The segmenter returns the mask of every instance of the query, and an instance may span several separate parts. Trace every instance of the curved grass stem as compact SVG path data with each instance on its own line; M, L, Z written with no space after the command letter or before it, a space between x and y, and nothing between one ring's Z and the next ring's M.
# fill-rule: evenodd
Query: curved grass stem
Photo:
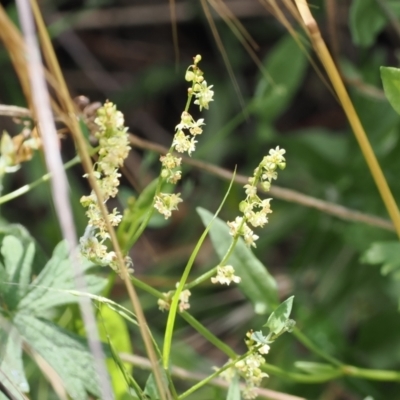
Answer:
M350 124L377 187L390 217L394 224L397 235L400 239L400 213L391 191L370 143L356 111L346 89L340 74L322 37L317 24L311 13L307 2L303 0L295 0L298 9L314 48L324 67Z

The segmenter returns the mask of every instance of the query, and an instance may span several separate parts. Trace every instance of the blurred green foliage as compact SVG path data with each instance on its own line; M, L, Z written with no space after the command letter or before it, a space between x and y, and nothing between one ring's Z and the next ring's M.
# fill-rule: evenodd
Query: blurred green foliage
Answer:
M169 25L136 26L97 30L94 35L89 29L76 32L109 75L120 81L120 88L108 95L123 111L131 130L149 140L168 145L186 99L183 67L192 56L201 52L208 83L214 84L215 100L204 116L206 127L194 157L232 170L237 165L238 173L249 175L269 149L278 145L286 149L287 168L280 174L277 185L366 213L387 218L386 212L355 139L336 100L308 61L307 56L314 58L309 46L299 32L300 48L281 25L270 17L252 16L242 22L260 45L259 55L271 79L266 79L221 20L216 22L245 102L243 111L199 7L192 2L197 13L191 21L178 23L182 63L175 69ZM398 248L395 233L376 227L338 219L330 215L295 203L273 199L270 222L260 235L254 254L276 280L280 299L295 295L292 315L301 331L321 349L345 363L365 368L400 370ZM398 66L399 33L393 24L399 24L399 2L387 0L351 0L349 7L340 4L340 17L333 18L339 50L336 56L353 101L396 199L400 199L400 116L392 109L382 90L379 67L385 65ZM154 224L132 251L137 276L163 292L173 289L203 228L195 209L200 206L211 211L216 209L229 184L206 172L186 167L181 191L186 201L177 217L169 224ZM239 352L244 352L243 338L248 328L259 329L264 321L249 305L244 295L252 297L239 287L222 289L206 284L194 290L190 312L219 337ZM400 384L348 378L310 385L271 375L265 383L269 388L313 399L364 399L369 395L375 400L400 399ZM49 256L60 238L58 223L52 210L48 185L43 186L1 208L2 221L23 223ZM193 331L182 319L178 319L171 363L194 372L210 373L213 365L221 365L227 360ZM266 361L287 371L324 370L321 358L305 349L293 335L285 335L276 341ZM89 95L93 101L106 99L101 81L96 88L76 64L69 50L55 37L54 42L72 94ZM25 101L6 53L0 47L0 103L24 105ZM5 179L3 193L13 190L45 173L41 154L19 171ZM144 188L158 173L158 155L136 151L134 156L144 162L132 164L139 187ZM161 344L167 315L160 313L154 298L140 290L142 304L155 338ZM69 174L78 234L82 235L86 221L78 200L90 190L81 178L82 171L78 169ZM39 372L28 363L26 370L33 399L54 399L54 395ZM232 190L221 215L222 220L232 220L239 214L238 206L245 192L238 184ZM216 265L219 258L207 248L194 267L193 277ZM193 400L226 399L226 391L208 386L191 396ZM323 27L330 17L323 0L313 2L318 21ZM126 294L117 280L110 294L114 300L129 308ZM129 325L134 351L143 355L138 329ZM74 155L68 137L61 146L66 161ZM2 117L0 128L15 134L15 126ZM135 369L135 378L144 386L148 372ZM112 10L125 7L127 3L110 1L107 6ZM115 45L114 52L106 53L113 45L101 47L103 38ZM61 3L53 2L48 12L49 17ZM191 385L184 381L177 386L184 391ZM74 2L70 12L79 11L80 4ZM382 272L377 268L368 264L383 264ZM67 326L73 328L74 322L68 318ZM126 191L132 190L125 180Z

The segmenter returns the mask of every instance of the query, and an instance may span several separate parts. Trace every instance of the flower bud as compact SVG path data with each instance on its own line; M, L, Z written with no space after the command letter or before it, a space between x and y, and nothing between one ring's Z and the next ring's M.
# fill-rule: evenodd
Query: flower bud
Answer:
M193 81L194 77L195 79L195 75L192 71L188 70L187 72L186 70L185 79L185 80L189 82Z
M201 61L202 58L201 55L196 55L194 58L194 63L197 64Z

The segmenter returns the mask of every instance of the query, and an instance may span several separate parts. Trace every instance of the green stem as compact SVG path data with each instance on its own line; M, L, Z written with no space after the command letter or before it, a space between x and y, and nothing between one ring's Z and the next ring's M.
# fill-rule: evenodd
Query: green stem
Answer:
M231 348L218 338L203 325L198 321L190 314L185 311L185 312L180 313L181 317L187 322L199 333L204 337L217 348L227 355L228 357L233 359L237 357L237 355Z
M52 173L47 173L40 178L29 184L23 186L16 190L5 195L0 197L0 205L14 199L28 192L40 184L50 180L52 176ZM72 159L64 164L64 169L67 170L72 167L80 163L80 159L79 156L76 156Z
M294 334L298 340L315 353L338 367L330 373L317 375L307 375L294 372L290 372L283 370L278 367L268 364L263 364L262 369L266 372L290 380L302 383L320 383L344 376L348 376L372 380L383 381L400 381L400 372L394 371L377 370L360 368L344 364L338 360L328 355L319 349L303 334L295 327ZM232 349L218 338L190 314L186 311L178 314L211 343L232 359L237 356L233 349ZM140 288L157 298L165 299L163 294L135 277L131 277L133 283Z
M334 379L338 378L344 375L343 371L339 369L333 370L328 373L308 375L301 373L287 371L280 368L270 364L266 363L261 366L262 370L266 372L282 378L290 380L301 383L306 383L310 384L315 383L322 383Z
M400 381L400 372L396 371L367 369L360 368L353 366L347 365L343 365L342 368L343 374L349 376L367 379L371 380L384 381Z
M191 102L193 95L191 94L189 95L188 96L188 97L185 107L184 111L187 112L188 112ZM194 87L194 82L192 85L192 92Z
M230 245L230 246L222 259L220 263L221 266L225 266L225 265L232 253L236 245L240 235L237 234L233 239ZM245 222L245 218L243 218L242 222L239 228L238 229L239 232L241 228Z
M149 285L135 277L136 276L130 276L130 278L132 282L135 286L140 288L145 291L157 298L161 299L165 299L165 297L163 293L155 289Z
M313 352L332 364L339 367L343 366L343 363L335 358L331 356L322 350L317 346L309 339L296 327L295 327L292 332L295 337L306 347Z
M135 392L139 397L139 399L144 400L145 398L144 392L142 390L140 386L133 377L134 376L128 375L127 376L129 382L129 386L133 388Z
M212 219L204 231L197 243L195 248L192 253L181 277L178 287L173 297L168 316L164 339L163 354L163 363L164 369L168 369L169 358L171 349L172 337L178 306L179 298L190 273L194 261L215 219L216 219L224 204L232 187L236 172L234 171L229 187L220 205Z
M132 248L134 244L135 244L147 226L153 214L154 210L154 205L156 200L156 196L160 193L163 181L163 179L161 176L161 171L160 173L154 198L152 203L144 219L139 227L136 231L131 241L130 242ZM184 111L187 112L190 106L193 95L191 93L188 97L185 107ZM173 148L172 146L171 146L168 152L168 153L172 152ZM192 90L193 90L194 84L193 82L192 86Z
M189 290L198 285L208 280L215 275L218 267L219 266L215 267L203 274L189 283L185 285L184 289L188 289Z
M169 385L169 390L170 388L174 400L178 399L178 395L176 391L176 389L173 382L171 374L169 369L168 369L164 371ZM151 329L148 329L149 335L150 335L154 345L156 351L160 360L162 359L162 354L159 347L157 342L155 340L150 330Z
M248 356L251 352L250 351L239 357L227 364L222 367L204 379L193 386L177 398L180 400L185 398L199 389L205 385L210 381L215 378L219 375L224 371L232 367L238 362L242 360Z

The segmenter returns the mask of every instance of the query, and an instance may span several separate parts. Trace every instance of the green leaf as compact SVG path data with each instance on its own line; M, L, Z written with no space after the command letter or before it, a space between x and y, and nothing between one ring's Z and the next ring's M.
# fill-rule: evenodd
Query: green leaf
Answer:
M263 78L257 86L255 97L251 107L251 112L255 113L265 121L271 122L284 112L302 82L308 64L306 54L306 50L300 48L298 43L289 34L280 41L268 55L265 63L265 67L273 81L272 83ZM294 62L288 62L288 60L297 60ZM301 40L300 34L299 39Z
M294 296L291 296L277 307L275 311L269 317L267 322L264 326L268 327L273 334L278 335L289 329L287 329L292 323L289 318L292 308Z
M121 316L105 305L103 305L99 314L99 319L98 326L101 340L108 342L112 350L112 359L107 360L107 366L111 379L115 396L117 400L122 399L129 386L129 380L128 376L132 373L132 364L127 363L123 364L118 356L118 352L132 353L132 348L128 330L125 322Z
M366 263L371 264L383 264L381 270L382 274L385 275L400 269L400 243L397 241L393 241L391 242L377 242L373 243L367 251L363 255L361 260Z
M235 374L232 380L231 380L227 394L226 400L241 400L241 396L239 382L239 378L238 374Z
M46 320L40 319L26 313L19 313L13 320L14 325L20 334L22 339L36 352L46 360L60 377L67 391L72 398L76 400L84 400L88 399L87 392L99 397L99 384L96 378L96 372L94 366L94 360L87 346L85 339L71 333Z
M380 69L383 86L386 97L393 108L400 115L400 69L391 67L383 67L383 65Z
M251 339L258 343L259 344L263 344L263 345L267 344L267 345L271 343L267 340L267 339L262 332L263 331L256 331L251 334Z
M364 47L369 47L374 43L377 36L387 23L387 19L383 13L381 8L376 0L353 0L351 4L349 16L349 23L353 41L357 45ZM386 5L394 15L399 16L400 14L400 7L398 0L387 1L385 0Z
M144 393L150 400L159 400L159 395L157 389L156 383L155 382L154 375L151 373L148 378L146 384L145 388Z
M26 343L31 349L43 357L57 373L65 384L65 388L72 398L86 400L88 392L98 396L98 386L93 358L87 347L86 340L63 329L44 319L55 307L64 304L75 303L79 300L71 288L75 288L72 266L69 260L69 252L65 242L60 243L55 249L52 257L34 281L30 283L35 257L35 244L28 235L18 235L18 237L9 235L4 236L1 245L1 254L4 265L0 265L0 344L0 369L6 371L12 393L16 392L17 399L21 397L19 391L28 393L29 389L24 372L22 358L22 343ZM94 265L86 261L81 263L81 278L85 279L87 288L91 291L98 292L104 288L107 280L91 275L83 275ZM94 294L84 293L89 296Z
M0 221L0 242L1 244L5 236L14 236L22 243L24 248L28 247L30 243L35 243L35 256L32 267L33 268L32 273L37 274L42 269L43 265L47 262L48 258L46 254L42 251L40 247L36 241L29 233L27 229L23 226L19 224L13 224L1 225Z
M254 255L241 238L240 238L233 252L228 261L235 269L235 274L241 277L241 281L238 285L239 289L246 295L253 304L256 314L264 314L275 307L278 303L277 285L274 279L269 273L267 269ZM210 235L213 246L221 260L224 256L232 241L227 224L218 218L216 218L210 230ZM206 227L214 216L210 212L198 207L197 211L201 218Z
M56 247L51 258L36 279L32 282L30 290L20 303L18 308L26 310L32 310L36 316L42 316L47 314L44 312L53 307L78 302L77 297L65 291L75 289L74 271L70 261L68 247L66 242L61 242ZM106 283L105 279L92 275L85 275L84 282L89 293L98 293L105 287ZM80 266L82 274L95 265L86 260L81 260Z
M7 379L2 379L2 383L5 385L7 389L19 399L21 396L18 391L25 392L29 392L29 385L26 379L23 366L22 357L22 340L17 330L4 318L0 314L0 344L1 342L0 351L0 370L7 375Z
M3 257L7 279L2 286L2 291L9 310L11 311L15 309L21 299L27 291L31 273L31 267L35 251L33 243L29 243L27 247L24 248L20 240L13 236L5 236L2 242L1 249L1 254Z
M386 19L382 13L380 8L375 0L353 0L351 4L349 16L350 28L354 44L364 47L367 47L373 44L377 35L386 24Z
M155 379L153 373L151 373L148 378L146 382L145 390L144 391L144 395L148 396L150 400L159 400L159 395ZM165 387L168 387L168 382L164 369L160 368L161 376L162 379Z

